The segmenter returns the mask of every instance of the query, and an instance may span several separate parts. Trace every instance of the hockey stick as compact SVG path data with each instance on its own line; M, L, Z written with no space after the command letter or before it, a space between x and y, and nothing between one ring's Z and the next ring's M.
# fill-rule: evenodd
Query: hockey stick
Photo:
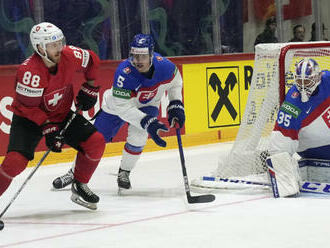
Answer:
M48 149L44 154L38 163L32 171L25 180L19 189L12 198L8 204L1 213L0 216L0 220L7 210L15 200L23 189L27 183L35 173L40 166L49 154L52 151ZM61 130L60 135L63 135L77 114L81 109L81 107L79 106L76 111L75 111L67 122L64 128Z
M215 200L215 196L211 194L202 195L198 196L191 196L189 185L189 183L186 170L185 163L184 155L182 145L180 130L178 123L177 122L175 126L176 130L176 133L179 151L180 155L181 165L184 182L185 190L187 198L188 203L204 203L211 202Z
M300 186L300 192L309 193L323 194L330 195L330 184L328 183L311 182L307 181L303 181L301 185ZM239 184L252 185L266 186L271 187L271 184L267 183L257 182L245 180L237 179L232 179L224 178L209 176L203 176L201 179L204 181L212 181L216 182L216 181L220 182L229 183Z

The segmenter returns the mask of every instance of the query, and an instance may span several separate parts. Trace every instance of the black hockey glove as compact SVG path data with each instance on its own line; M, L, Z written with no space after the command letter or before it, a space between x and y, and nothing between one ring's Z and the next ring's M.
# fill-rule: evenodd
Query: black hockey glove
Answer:
M46 145L52 152L60 153L62 151L62 147L64 144L64 138L61 134L60 136L60 132L58 124L50 123L46 123L48 124L43 125L42 129L42 133L45 137Z
M167 107L168 116L168 120L170 127L174 127L176 121L179 125L181 129L182 128L184 124L185 120L185 115L183 103L179 100L174 100L170 102L168 108Z
M162 147L166 147L166 142L160 137L158 133L161 131L165 131L165 132L169 131L168 128L155 117L148 115L142 119L140 123L142 127L142 128L146 129L149 134L156 144Z
M85 111L90 109L94 106L97 101L98 94L99 90L99 87L95 87L90 85L86 82L83 84L82 84L81 88L76 98L77 102L77 106L82 106L81 110Z

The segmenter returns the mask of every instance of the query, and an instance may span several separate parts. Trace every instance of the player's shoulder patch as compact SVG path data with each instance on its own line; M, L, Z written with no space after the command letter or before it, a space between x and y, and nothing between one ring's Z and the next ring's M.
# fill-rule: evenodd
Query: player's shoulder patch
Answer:
M282 109L282 111L287 113L291 115L295 118L296 118L300 115L301 111L301 109L293 104L287 101L285 101L280 108L281 111Z
M70 60L68 61L79 61L79 64L84 68L86 68L88 65L90 59L90 55L89 51L81 48L70 45L69 46L65 46L62 51L62 54Z
M114 84L113 82L114 87L123 88L133 90L135 90L138 86L139 85L141 80L141 76L138 72L131 64L127 59L119 64L115 72L114 79Z
M43 94L44 88L47 86L48 82L44 73L47 69L38 55L34 54L22 63L18 68L16 78L16 93L28 97L41 97Z
M159 61L163 61L165 59L161 56L155 56L156 60Z
M295 99L299 97L300 93L296 91L295 91L291 93L291 98Z
M24 96L31 97L41 97L43 94L45 84L41 73L32 67L28 68L22 68L18 71L16 80L16 93L17 93Z
M176 65L166 58L161 56L160 54L155 53L153 61L156 70L166 79L173 77L176 73Z
M131 69L128 65L127 67L125 67L121 70L126 74L130 74L132 70Z

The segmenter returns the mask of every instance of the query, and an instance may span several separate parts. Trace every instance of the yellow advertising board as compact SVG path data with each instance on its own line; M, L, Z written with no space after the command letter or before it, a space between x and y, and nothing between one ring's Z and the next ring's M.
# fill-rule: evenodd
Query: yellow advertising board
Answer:
M186 115L187 120L185 124L185 130L187 134L204 132L216 129L222 129L236 127L240 125L244 111L248 95L249 87L251 83L254 60L243 60L241 61L234 61L213 63L193 64L185 64L182 66L184 86L184 99Z

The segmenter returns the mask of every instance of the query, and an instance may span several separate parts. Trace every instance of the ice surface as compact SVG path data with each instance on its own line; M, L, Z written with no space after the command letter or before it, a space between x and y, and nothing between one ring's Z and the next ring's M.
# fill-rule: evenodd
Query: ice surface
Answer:
M5 223L5 227L0 233L0 247L18 247L95 248L177 248L242 248L290 248L329 247L330 205L330 198L324 196L314 197L307 195L291 199L273 199L270 192L265 191L254 193L245 191L237 192L215 191L216 199L213 203L188 205L186 201L178 150L168 150L143 154L137 166L131 174L132 190L127 192L122 196L117 195L116 175L120 161L120 157L103 158L88 186L101 197L97 211L92 211L75 204L70 199L71 193L69 189L58 191L51 191L51 183L54 178L66 172L71 164L60 164L40 167L2 219ZM218 156L228 151L232 144L216 144L196 147L184 148L188 176L190 180L216 169ZM3 210L32 169L28 168L14 180L7 192L0 199L0 210ZM193 195L201 194L193 191Z

